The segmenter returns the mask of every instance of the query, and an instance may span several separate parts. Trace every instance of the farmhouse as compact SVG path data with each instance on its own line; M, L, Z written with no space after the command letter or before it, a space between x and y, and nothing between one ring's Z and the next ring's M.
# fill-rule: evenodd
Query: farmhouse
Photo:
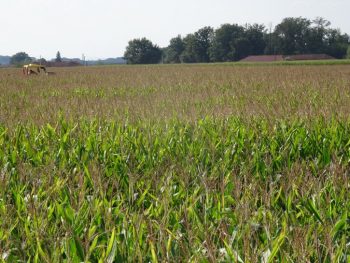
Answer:
M49 61L51 62L43 62L42 64L46 66L47 67L68 67L81 66L82 64L78 63L80 62L74 61L67 61L57 62L53 62Z
M282 55L257 55L253 56L249 56L239 61L244 62L270 62L279 61L283 61L284 59Z
M239 61L244 62L266 62L285 61L308 60L328 60L335 59L335 58L326 54L302 54L298 55L263 55L249 56Z

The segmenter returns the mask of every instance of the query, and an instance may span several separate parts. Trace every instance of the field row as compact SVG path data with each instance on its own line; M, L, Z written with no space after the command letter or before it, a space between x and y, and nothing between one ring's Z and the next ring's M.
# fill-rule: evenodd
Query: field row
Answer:
M133 261L174 262L199 261L222 262L227 261L244 262L346 262L350 249L349 227L350 201L349 195L350 187L349 167L350 159L350 122L333 120L329 121L295 122L254 120L246 121L238 118L218 119L209 117L195 122L171 121L160 125L143 122L133 124L98 121L67 122L62 118L53 126L19 125L10 130L4 126L0 126L0 191L0 258L10 262L19 261L50 262L108 262Z
M218 65L206 65L128 66L51 69L58 74L49 77L43 76L22 77L19 69L0 70L0 122L8 126L15 126L19 123L33 123L41 125L56 123L60 114L71 120L90 119L114 120L119 122L160 121L176 118L187 121L192 121L209 116L220 118L234 116L249 120L256 117L264 118L273 122L277 119L292 120L298 119L329 118L336 117L340 119L347 119L350 113L350 65L320 66L280 66L272 65L267 67Z

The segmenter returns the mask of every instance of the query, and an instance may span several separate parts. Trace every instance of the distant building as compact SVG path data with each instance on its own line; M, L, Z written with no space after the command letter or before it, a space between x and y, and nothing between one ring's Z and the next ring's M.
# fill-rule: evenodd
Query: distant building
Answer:
M256 55L252 56L249 56L239 61L244 62L270 62L279 61L283 61L284 59L282 55Z
M298 55L263 55L249 56L239 61L242 62L266 62L285 61L308 60L330 60L335 59L335 58L326 54L302 54Z
M60 62L51 61L47 62L44 62L41 64L47 67L67 67L82 66L82 64L76 61L62 61Z
M284 56L284 60L331 60L335 59L335 58L329 55L325 54L302 54L298 55Z

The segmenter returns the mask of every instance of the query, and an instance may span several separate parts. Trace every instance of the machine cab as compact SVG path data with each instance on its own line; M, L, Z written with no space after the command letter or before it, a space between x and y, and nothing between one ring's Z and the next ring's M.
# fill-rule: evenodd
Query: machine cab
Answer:
M38 64L28 64L23 66L23 74L26 75L37 75L42 73L46 73L46 67Z

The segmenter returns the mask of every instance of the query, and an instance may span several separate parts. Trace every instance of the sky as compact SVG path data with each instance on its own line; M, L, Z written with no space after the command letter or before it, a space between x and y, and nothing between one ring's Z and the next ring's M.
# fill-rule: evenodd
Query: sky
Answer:
M175 0L33 0L0 0L0 55L12 55L18 52L23 51L33 57L50 59L56 56L58 50L63 57L80 58L85 54L86 59L100 59L122 56L130 39L146 37L161 47L167 46L171 38L180 34L184 37L187 33L192 33L205 26L211 26L216 28L225 23L235 23L243 25L247 23L261 23L274 26L281 22L284 17L305 17L311 19L320 16L332 22L331 28L339 28L342 32L350 33L350 21L349 16L350 0Z

